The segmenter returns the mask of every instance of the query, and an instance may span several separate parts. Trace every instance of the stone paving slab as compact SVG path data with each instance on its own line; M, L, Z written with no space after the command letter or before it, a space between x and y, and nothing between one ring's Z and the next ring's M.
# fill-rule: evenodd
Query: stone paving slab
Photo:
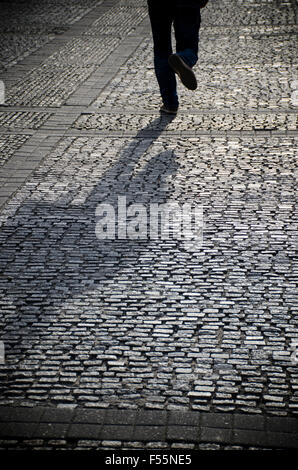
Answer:
M278 449L298 449L298 419L235 414L228 416L224 413L210 413L145 410L121 410L113 409L101 410L50 408L36 407L32 408L20 407L0 407L0 449L5 444L12 445L12 440L17 438L17 444L28 448L47 445L44 441L52 439L61 440L60 446L71 447L82 446L83 440L89 440L89 446L95 445L99 447L105 447L105 441L117 447L116 441L121 441L122 445L135 442L135 446L141 446L146 449L146 443L162 443L168 447L179 442L182 449L183 445L192 444L194 449L201 444L217 444L221 446L239 446Z

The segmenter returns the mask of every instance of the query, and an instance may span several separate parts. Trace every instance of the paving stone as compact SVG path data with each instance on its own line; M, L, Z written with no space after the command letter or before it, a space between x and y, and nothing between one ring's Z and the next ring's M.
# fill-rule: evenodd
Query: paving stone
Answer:
M291 433L289 432L297 433L298 431L298 420L295 418L291 418L287 417L281 419L277 417L267 417L266 421L267 429L268 431L273 432L278 432Z
M0 135L0 167L2 167L5 163L9 161L10 157L12 157L17 150L29 139L30 135L7 135L4 134Z
M197 412L193 411L189 412L190 411L172 411L169 413L168 424L171 425L198 426L201 420L201 414Z
M226 443L230 443L232 438L232 430L230 429L206 427L202 427L201 429L200 436L200 440L203 442L213 442Z
M166 411L144 410L139 410L136 415L136 424L139 425L165 425L166 423L167 416L166 415Z
M96 411L85 409L77 409L75 413L73 420L76 423L80 423L99 424L104 422L106 410L94 410Z
M116 440L124 441L129 440L131 440L133 435L133 426L124 425L120 425L118 424L116 425L104 425L100 431L100 435L101 439L111 439L111 437Z
M26 423L22 422L18 423L16 422L13 422L9 423L5 423L5 426L1 425L0 429L0 433L1 437L10 438L15 437L32 438L38 425L37 423Z
M241 415L234 415L234 426L238 429L243 429L250 430L248 429L259 430L264 430L265 428L265 420L263 416L254 416L256 417Z
M199 428L195 426L185 426L187 425L171 426L172 425L168 426L167 435L167 439L177 442L181 441L192 442L197 442L199 439Z
M232 426L232 422L233 416L231 415L220 415L213 413L214 414L208 413L202 413L201 416L201 425L204 426L212 428L212 427L217 428L231 428Z
M50 422L59 423L68 423L73 420L74 413L72 409L63 409L55 410L57 409L50 410L52 409L46 409L42 415L41 420L43 422L47 422L52 423Z
M116 410L106 410L104 421L105 419L105 424L124 425L131 425L135 424L136 418L136 411L130 410Z
M94 439L98 438L100 432L101 426L100 426L96 424L83 424L79 423L81 424L71 424L67 432L67 437L73 439L77 438L80 439Z
M0 421L3 422L11 421L24 422L39 422L40 419L44 412L43 408L31 408L27 407L19 408L17 410L4 407L0 407Z
M298 434L292 434L279 432L277 433L269 432L267 436L267 446L269 446L275 448L281 448L296 449L297 451L298 446L297 442L298 436Z
M66 435L69 425L67 424L54 423L48 422L50 423L40 423L34 432L33 437L38 438L51 438L49 439L58 438L64 438Z
M262 446L268 446L268 438L267 434L263 431L241 430L236 430L234 434L234 442L237 444L242 444L249 441L251 445Z
M166 428L163 426L152 426L148 425L150 426L135 426L133 434L133 439L146 442L155 441L163 441L165 440L166 432Z
M257 132L261 130L274 131L279 129L284 131L297 129L297 114L275 114L271 113L245 114L229 113L228 111L224 114L209 113L199 114L179 114L175 120L167 126L167 131L175 133L185 131L196 133L204 131L214 131L218 130L223 131L253 131ZM81 115L77 121L73 124L73 128L86 130L93 129L104 132L134 131L143 129L145 126L148 132L160 129L163 118L156 120L156 115L126 114L106 114L90 113Z

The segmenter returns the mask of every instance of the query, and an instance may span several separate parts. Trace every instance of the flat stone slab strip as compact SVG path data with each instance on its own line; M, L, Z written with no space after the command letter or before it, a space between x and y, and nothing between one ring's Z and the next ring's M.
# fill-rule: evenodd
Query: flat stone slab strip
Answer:
M125 441L171 443L208 443L252 446L265 448L292 449L298 449L298 419L285 417L270 417L262 415L256 415L196 412L197 411L151 410L142 409L134 410L71 408L29 407L6 407L0 406L0 439L48 439L83 440Z

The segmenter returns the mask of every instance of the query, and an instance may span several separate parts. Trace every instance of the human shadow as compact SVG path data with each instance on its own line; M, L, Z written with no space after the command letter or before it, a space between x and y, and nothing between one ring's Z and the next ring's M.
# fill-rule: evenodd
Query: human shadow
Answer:
M3 243L1 253L2 274L0 286L4 298L2 305L4 313L2 339L6 344L7 361L22 360L28 349L33 349L34 345L52 322L59 322L59 315L63 304L107 281L111 282L118 273L129 267L132 273L137 265L140 254L150 250L151 239L133 240L99 240L95 233L96 220L95 211L100 203L106 202L116 207L118 195L126 196L127 204L135 203L147 205L153 202L164 203L171 197L171 188L164 185L164 178L175 174L178 167L173 150L167 150L152 156L146 153L154 142L166 128L173 116L157 118L148 126L138 132L124 148L115 164L107 169L98 183L90 193L83 204L70 204L62 198L54 203L30 199L20 206L14 216L6 221L2 227L2 235ZM146 160L138 167L139 160L146 154Z

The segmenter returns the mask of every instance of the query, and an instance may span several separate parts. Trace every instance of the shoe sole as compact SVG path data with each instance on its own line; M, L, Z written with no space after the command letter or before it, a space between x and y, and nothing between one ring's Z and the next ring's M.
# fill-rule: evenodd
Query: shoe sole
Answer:
M182 59L176 54L174 54L169 57L168 62L171 67L179 77L181 81L185 87L191 90L195 90L197 87L197 81L194 73L190 67L186 65Z
M177 114L178 110L179 109L175 110L171 110L164 108L160 108L160 112L166 114L170 114L174 115Z

